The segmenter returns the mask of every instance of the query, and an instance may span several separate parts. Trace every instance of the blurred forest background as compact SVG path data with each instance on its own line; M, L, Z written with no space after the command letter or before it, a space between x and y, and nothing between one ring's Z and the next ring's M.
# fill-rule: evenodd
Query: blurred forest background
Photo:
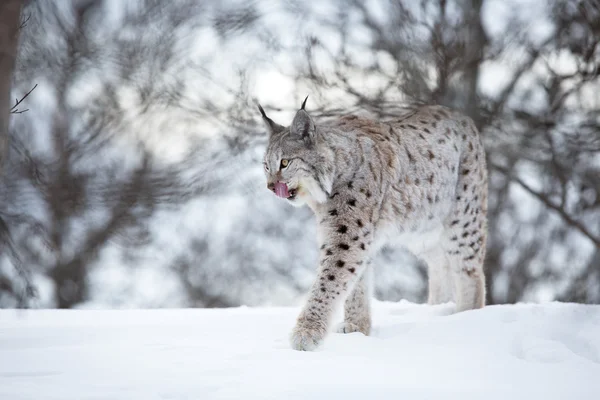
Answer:
M266 138L255 105L259 100L273 119L287 125L304 96L310 95L307 109L317 118L353 112L380 117L394 116L394 110L407 102L438 103L462 110L476 121L486 144L490 177L489 234L486 265L489 303L558 300L600 304L600 2L593 0L324 0L320 1L120 0L33 1L5 0L0 8L0 91L10 86L11 42L17 47L10 104L1 99L0 254L0 307L212 307L295 304L311 282L317 262L315 225L309 210L289 207L265 189L261 160ZM400 249L386 248L376 262L376 298L387 300L424 301L426 272L421 263Z

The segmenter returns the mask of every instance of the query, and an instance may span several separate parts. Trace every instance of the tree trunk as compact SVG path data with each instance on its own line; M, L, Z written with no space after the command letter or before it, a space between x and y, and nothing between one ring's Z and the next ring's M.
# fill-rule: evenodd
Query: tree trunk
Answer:
M2 172L2 168L8 144L8 130L11 102L10 95L12 75L17 52L18 32L20 24L21 0L2 0L0 3L0 175Z
M464 3L465 8L464 11L467 23L467 36L465 42L467 47L465 55L464 76L464 90L465 88L464 110L475 122L479 129L481 127L478 109L479 101L477 89L480 66L483 60L484 50L488 42L485 32L483 28L481 11L482 7L482 0L472 0Z

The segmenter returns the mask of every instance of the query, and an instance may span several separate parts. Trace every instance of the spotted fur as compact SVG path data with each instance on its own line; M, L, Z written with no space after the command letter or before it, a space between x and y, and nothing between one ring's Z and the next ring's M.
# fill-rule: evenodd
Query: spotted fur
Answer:
M394 120L381 122L352 115L344 116L333 122L317 124L303 108L296 115L290 127L284 127L275 123L261 110L270 135L264 161L268 185L271 189L275 182L285 182L295 195L287 200L296 205L308 204L317 218L320 255L317 276L291 336L292 348L299 350L312 350L322 342L328 332L334 310L345 301L345 319L337 331L369 334L371 326L369 306L368 279L371 257L386 243L396 243L410 250L427 263L429 275L429 304L454 300L458 311L484 307L485 285L483 269L486 241L487 179L484 149L473 121L460 113L441 106L425 106L412 108L404 115ZM286 168L282 167L281 159L290 160Z

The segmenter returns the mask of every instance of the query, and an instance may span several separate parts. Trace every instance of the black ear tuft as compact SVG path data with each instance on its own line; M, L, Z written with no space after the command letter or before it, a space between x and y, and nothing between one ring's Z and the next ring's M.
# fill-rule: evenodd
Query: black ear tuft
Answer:
M301 109L301 110L305 110L305 106L308 98L309 96L307 95L302 104Z
M270 135L280 132L284 130L284 127L276 123L267 116L266 113L262 107L258 102L257 104L258 108L262 116L263 121L265 124Z
M269 119L266 114L264 110L261 105L257 103L258 107L259 110L261 114L264 119Z

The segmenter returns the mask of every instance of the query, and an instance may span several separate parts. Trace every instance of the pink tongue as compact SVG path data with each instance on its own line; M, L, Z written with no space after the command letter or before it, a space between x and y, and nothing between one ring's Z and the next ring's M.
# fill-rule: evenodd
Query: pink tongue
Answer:
M289 193L288 188L286 184L282 182L277 182L275 185L275 194L279 197L283 198L287 198L290 196Z

